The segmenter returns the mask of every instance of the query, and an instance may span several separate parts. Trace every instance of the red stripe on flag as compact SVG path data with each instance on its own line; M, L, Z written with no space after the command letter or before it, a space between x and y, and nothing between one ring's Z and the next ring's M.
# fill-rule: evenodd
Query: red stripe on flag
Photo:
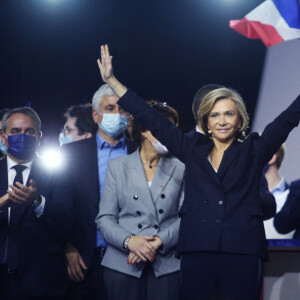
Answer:
M243 19L239 20L231 20L229 26L236 31L241 34L247 37L247 38L256 39L261 39L265 46L269 47L284 41L282 37L279 35L277 31L273 26L269 25L263 24L257 21L249 21L244 17Z

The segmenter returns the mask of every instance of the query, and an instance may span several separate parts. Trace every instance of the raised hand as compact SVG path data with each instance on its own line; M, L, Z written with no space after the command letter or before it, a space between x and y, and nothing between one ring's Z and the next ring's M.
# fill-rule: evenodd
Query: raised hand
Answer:
M101 59L98 59L97 61L101 76L104 82L106 82L113 90L116 95L120 98L126 93L127 89L127 88L120 83L116 78L113 73L112 61L112 57L110 54L109 50L108 45L101 45L100 50L101 55Z
M112 62L112 57L110 54L109 49L107 44L105 45L101 45L100 48L101 59L98 59L97 61L101 76L104 82L109 83L108 80L114 77L113 73Z
M10 185L11 191L9 190L7 191L9 195L9 199L16 204L26 204L31 203L38 198L37 188L35 182L32 180L30 180L30 186L28 187L18 182L15 184L19 187L16 187L12 185Z

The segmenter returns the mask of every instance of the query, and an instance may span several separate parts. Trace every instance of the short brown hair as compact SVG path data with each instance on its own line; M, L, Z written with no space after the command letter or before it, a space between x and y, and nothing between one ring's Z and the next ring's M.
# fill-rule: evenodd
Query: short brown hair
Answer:
M277 156L275 163L276 167L279 169L281 165L285 155L285 148L284 144L282 144L278 151L276 153L276 158Z
M220 88L212 91L207 94L204 98L200 105L198 112L198 119L201 127L204 132L208 135L208 129L207 124L208 120L208 116L216 102L223 99L230 99L233 101L238 112L239 118L241 122L241 125L236 134L237 138L244 138L246 130L248 129L249 123L249 117L246 110L246 107L242 98L237 91L229 88Z

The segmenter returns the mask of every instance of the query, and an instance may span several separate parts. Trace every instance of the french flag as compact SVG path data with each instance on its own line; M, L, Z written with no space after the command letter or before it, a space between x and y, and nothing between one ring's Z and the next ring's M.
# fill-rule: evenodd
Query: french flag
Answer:
M300 0L266 0L264 2L249 13L241 20L230 20L230 27L239 33L249 38L256 39L261 39L265 46L269 47L284 41L300 38Z

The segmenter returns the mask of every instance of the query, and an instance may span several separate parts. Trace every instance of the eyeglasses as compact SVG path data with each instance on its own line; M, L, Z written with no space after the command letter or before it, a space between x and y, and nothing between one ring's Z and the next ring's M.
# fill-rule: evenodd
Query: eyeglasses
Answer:
M61 128L61 133L66 134L68 134L76 130L76 128L72 128L74 129L70 128L66 127L68 128Z

